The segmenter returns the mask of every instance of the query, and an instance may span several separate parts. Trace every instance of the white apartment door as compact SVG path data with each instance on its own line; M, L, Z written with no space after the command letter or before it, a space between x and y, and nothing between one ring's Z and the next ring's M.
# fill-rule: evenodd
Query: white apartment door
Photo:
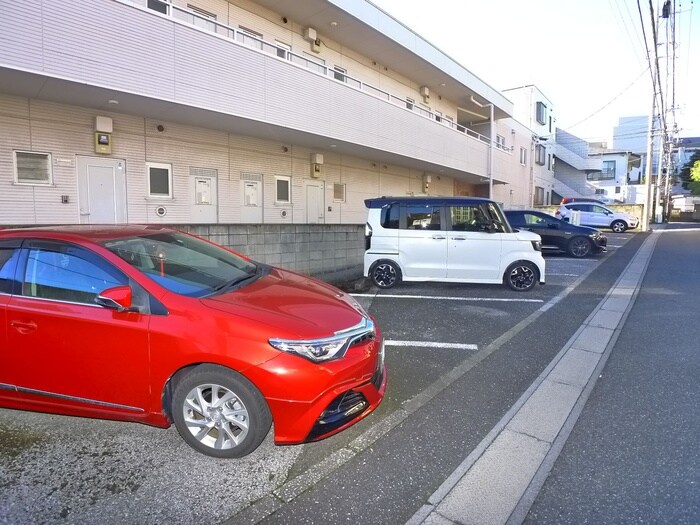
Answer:
M107 158L83 157L77 157L78 181L79 221L83 224L108 224L127 223L126 173L124 160Z
M258 224L263 222L263 189L262 176L259 176L259 180L252 180L253 177L250 177L251 180L245 179L240 181L240 193L242 197L241 214L241 219L243 223Z
M192 218L193 222L202 223L216 223L218 219L217 179L216 170L211 170L197 169L197 173L192 173L193 169L191 169L190 183L194 197L194 203L192 206Z
M306 182L306 207L307 223L311 224L324 223L324 185L323 181Z

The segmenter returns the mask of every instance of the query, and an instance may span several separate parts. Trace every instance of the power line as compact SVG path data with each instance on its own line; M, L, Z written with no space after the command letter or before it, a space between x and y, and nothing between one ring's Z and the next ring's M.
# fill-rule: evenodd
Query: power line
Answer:
M647 65L643 70L638 77L637 77L627 86L613 98L604 105L583 119L570 126L567 127L567 129L572 129L582 123L588 120L606 108L614 102L630 89L645 73L649 69Z

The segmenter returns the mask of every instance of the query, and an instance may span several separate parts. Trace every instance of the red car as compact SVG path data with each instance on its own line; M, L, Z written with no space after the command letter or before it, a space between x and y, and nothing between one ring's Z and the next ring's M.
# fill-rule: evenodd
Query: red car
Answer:
M321 281L256 262L200 238L172 229L148 226L73 226L49 228L0 230L0 407L139 422L166 428L173 422L186 442L203 454L223 458L244 456L258 447L274 422L275 443L288 444L318 440L343 430L376 409L386 389L383 340L373 320L352 297Z

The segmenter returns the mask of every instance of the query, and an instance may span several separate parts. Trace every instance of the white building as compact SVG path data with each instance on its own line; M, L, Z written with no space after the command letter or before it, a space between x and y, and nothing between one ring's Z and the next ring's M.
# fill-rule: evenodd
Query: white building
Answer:
M530 174L532 183L529 205L548 205L552 203L552 194L554 186L555 141L556 136L556 113L550 100L535 85L528 85L504 90L504 94L514 103L513 116L531 132L529 139L531 152Z
M531 157L523 159L521 150L531 148L531 133L512 123L513 104L506 97L374 5L362 0L171 0L65 0L61 2L21 0L3 3L0 35L0 225L87 223L163 223L179 225L267 262L306 272L339 271L360 264L365 213L364 199L384 195L421 194L487 196L492 182L497 200L523 206L531 202Z

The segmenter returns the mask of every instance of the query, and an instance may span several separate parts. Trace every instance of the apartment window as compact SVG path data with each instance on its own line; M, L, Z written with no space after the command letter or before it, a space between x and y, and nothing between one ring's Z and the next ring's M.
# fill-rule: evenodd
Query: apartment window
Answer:
M188 3L187 8L191 11L200 16L215 21L217 18L216 14L210 12L196 6Z
M263 44L262 40L264 35L242 26L239 26L239 40L243 42L244 44L258 49L262 49Z
M343 68L336 66L335 66L333 70L334 79L342 82L346 82L347 74L347 70Z
M148 185L148 192L150 197L163 197L172 198L172 168L170 164L151 163L147 163Z
M527 161L527 149L523 147L521 147L520 150L520 164L524 166L526 165Z
M52 178L51 155L46 153L42 153L19 151L14 151L15 182L19 184L44 185L48 185L52 184Z
M442 114L440 111L436 110L435 109L434 114L435 119L437 122L441 122L442 120Z
M496 146L500 148L501 149L506 149L505 144L505 137L502 136L497 134L496 137Z
M548 154L547 157L547 169L551 171L552 169L552 158L551 154Z
M157 0L147 0L147 8L167 15L168 13L169 6L167 1Z
M536 118L537 122L543 125L547 123L546 114L546 105L542 102L537 102L536 105Z
M534 202L535 205L544 205L544 188L542 187L537 187L536 185L535 189Z
M406 100L406 108L410 110L413 110L415 104L415 100L407 97Z
M290 194L290 189L291 181L290 177L276 176L275 179L275 201L278 203L291 203Z
M549 133L553 132L552 131L552 126L553 120L551 115L549 118Z
M536 146L535 153L535 160L536 164L543 166L545 165L546 159L546 151L545 147L541 144L537 144Z
M334 201L339 202L345 202L346 198L346 184L336 183L333 186L333 197Z
M276 41L277 50L276 52L278 57L288 60L291 60L291 46L280 41Z

